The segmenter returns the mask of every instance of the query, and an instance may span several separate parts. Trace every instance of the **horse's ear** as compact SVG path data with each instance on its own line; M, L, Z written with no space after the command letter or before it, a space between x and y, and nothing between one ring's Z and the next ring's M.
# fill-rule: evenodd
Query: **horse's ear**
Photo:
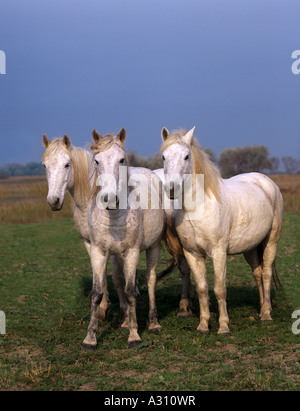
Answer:
M67 149L69 149L71 145L71 141L69 137L65 134L63 138L63 142Z
M167 141L166 140L168 137L169 136L169 132L167 128L165 127L163 127L161 131L161 136L163 141Z
M47 148L51 142L49 138L48 138L46 134L44 134L42 138L43 145L45 148L46 150Z
M117 139L121 142L122 146L124 145L126 138L126 130L122 127L117 136Z
M99 143L100 139L102 139L102 135L101 137L100 133L97 132L96 129L93 129L92 134L92 138L95 144Z
M195 129L195 125L191 130L187 132L185 136L184 135L183 139L188 146L190 145L193 135Z

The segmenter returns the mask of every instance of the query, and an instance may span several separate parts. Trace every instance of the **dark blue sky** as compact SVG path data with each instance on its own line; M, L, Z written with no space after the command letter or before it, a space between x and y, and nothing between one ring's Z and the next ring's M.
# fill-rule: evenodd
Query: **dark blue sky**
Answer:
M51 138L67 133L75 145L82 146L91 140L91 132L94 127L101 133L116 132L123 126L127 129L127 147L143 155L151 155L158 151L161 143L160 132L163 125L170 130L181 127L190 128L196 126L196 135L203 146L210 148L218 155L226 147L262 144L267 146L272 156L292 155L300 159L300 75L294 75L291 70L293 50L300 49L300 2L296 0L243 0L49 0L0 0L0 49L6 53L6 75L0 75L0 163L39 161L43 150L41 140L44 131Z

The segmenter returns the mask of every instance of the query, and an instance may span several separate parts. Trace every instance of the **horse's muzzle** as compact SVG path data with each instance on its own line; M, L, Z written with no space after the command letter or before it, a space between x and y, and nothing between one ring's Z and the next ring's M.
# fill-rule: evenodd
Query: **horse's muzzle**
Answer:
M119 209L119 199L117 196L115 203L111 204L111 205L109 204L107 205L106 210L114 210Z
M178 183L173 183L175 182L171 181L167 183L164 186L165 191L168 197L172 200L173 200L178 197L179 193L180 193L181 187Z
M107 210L114 210L119 208L119 197L114 193L108 193L104 192L106 193L101 194L100 198L100 202L104 207Z
M49 205L50 206L52 211L58 211L62 209L63 205L63 200L61 203L60 198L48 198L47 201Z

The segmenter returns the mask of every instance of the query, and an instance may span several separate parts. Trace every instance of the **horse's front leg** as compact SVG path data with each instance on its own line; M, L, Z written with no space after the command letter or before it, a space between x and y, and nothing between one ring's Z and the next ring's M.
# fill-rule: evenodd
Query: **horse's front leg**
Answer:
M101 322L105 321L107 314L110 302L109 299L109 294L106 286L103 291L103 296L101 302L99 306L99 314L98 312L99 321ZM90 253L91 246L90 242L88 240L84 239L84 244L89 255L90 257L91 251Z
M112 278L114 286L117 291L119 299L120 307L120 319L122 323L121 326L122 329L127 329L129 328L128 319L128 309L126 297L124 291L124 279L122 267L121 263L116 256L112 256L111 258L112 268Z
M138 263L140 251L138 248L138 250L130 250L124 260L125 287L125 294L128 306L128 316L129 330L128 347L130 348L134 347L142 341L138 333L138 327L136 315L136 298L137 294L136 281L136 270Z
M160 242L154 246L146 250L147 274L147 280L149 300L149 331L154 333L158 333L161 329L161 327L158 321L158 315L157 311L155 298L156 278L156 268L159 260L160 254Z
M106 275L107 255L103 255L101 251L97 247L92 245L90 254L93 271L93 286L91 294L91 316L87 335L83 342L83 348L86 350L95 350L97 343L96 335L98 328L98 309L106 288Z
M228 326L229 322L229 319L227 311L226 298L226 265L227 255L225 251L221 250L215 250L212 257L213 261L214 271L214 292L218 302L219 314L219 327L218 334L226 334L231 333Z
M200 321L197 331L201 333L205 334L209 333L209 327L210 313L209 308L208 287L206 275L205 257L197 256L191 253L184 249L184 253L188 264L192 272L199 301L200 311Z

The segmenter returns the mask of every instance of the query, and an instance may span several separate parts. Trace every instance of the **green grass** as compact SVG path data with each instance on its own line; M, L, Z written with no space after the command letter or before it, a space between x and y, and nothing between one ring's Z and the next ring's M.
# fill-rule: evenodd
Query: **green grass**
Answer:
M6 335L0 335L0 390L143 390L298 390L300 382L299 371L299 336L291 332L293 310L300 309L300 264L299 237L300 213L288 212L284 214L284 228L278 251L277 267L283 286L283 291L272 290L273 323L260 323L258 292L247 265L241 256L228 257L227 299L231 333L229 336L217 336L218 316L216 299L210 291L211 320L211 330L209 335L200 335L195 332L199 321L199 309L196 297L194 314L190 318L178 320L176 316L181 290L181 281L177 270L157 287L157 304L162 331L158 336L148 333L148 298L145 278L145 257L141 255L138 273L140 294L137 304L137 312L140 334L143 341L137 348L127 349L128 334L119 328L119 311L117 295L112 286L111 275L108 279L111 303L108 321L99 326L97 351L90 353L83 352L81 345L86 334L90 314L91 268L87 253L71 219L44 223L0 226L0 253L1 263L0 286L0 309L6 313ZM208 261L208 277L211 291L213 285L212 265ZM163 255L160 268L164 267L168 255Z

